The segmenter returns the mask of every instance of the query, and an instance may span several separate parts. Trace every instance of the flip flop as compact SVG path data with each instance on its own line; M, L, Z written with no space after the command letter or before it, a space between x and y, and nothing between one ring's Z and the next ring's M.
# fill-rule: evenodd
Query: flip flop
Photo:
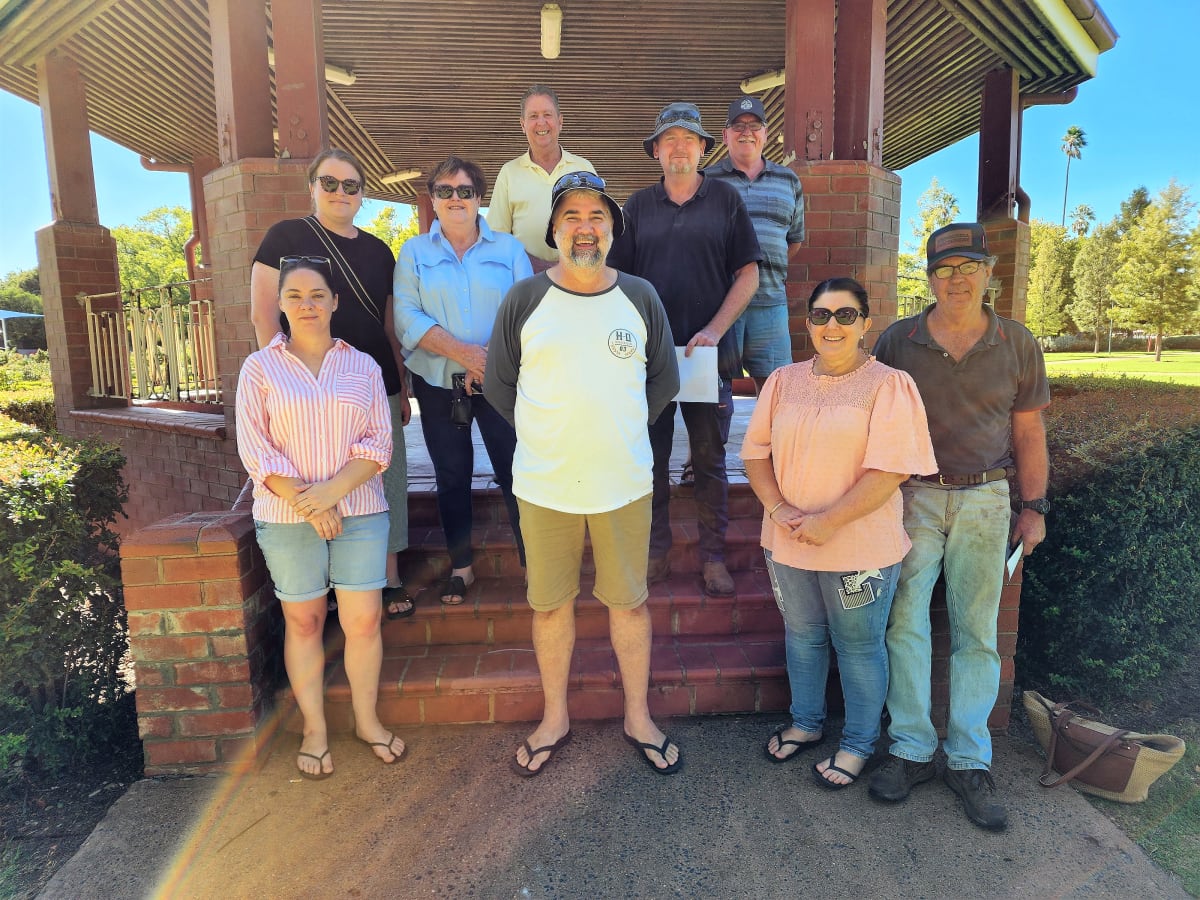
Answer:
M304 771L297 766L297 770L302 777L309 780L318 781L323 780L331 776L334 772L326 772L322 770L315 774ZM330 750L328 747L322 754L318 755L300 751L296 752L298 756L306 757L317 761L319 765L323 765L324 758L330 755Z
M468 589L475 583L473 578L471 583L467 584L461 576L455 575L451 575L445 580L441 589L440 599L443 605L452 606L460 605L465 602L465 596ZM456 602L449 602L446 598L451 596L457 596L462 598Z
M770 751L770 737L764 746L764 753L769 760L778 764L784 763L792 760L805 750L818 745L824 741L823 736L818 738L806 741L799 741L792 739L784 739L782 735L791 725L785 724L777 727L771 736L778 739L778 749L782 750L785 746L791 745L797 748L785 757L777 756Z
M383 742L371 742L361 738L357 738L371 748L383 747L394 757L390 762L375 754L376 758L384 765L392 765L398 762L403 758L407 751L407 744L399 754L392 749L392 745L396 739L395 734L389 732L387 741Z
M644 761L652 770L661 775L671 775L678 771L684 762L681 750L675 762L665 767L659 768L646 753L646 751L653 751L666 760L666 752L672 743L669 737L664 734L664 741L660 747L651 743L642 742L623 732L624 739L636 749L638 757Z
M510 768L518 775L525 778L531 778L540 775L552 761L556 752L570 742L572 735L570 729L556 743L533 749L526 738L522 743L530 759L525 766L520 763L515 755L510 758ZM535 757L543 753L549 754L539 768L535 769L529 768Z
M839 790L849 787L855 783L861 775L861 771L857 774L848 771L836 765L835 761L836 755L827 759L828 765L825 771L832 771L847 777L850 781L843 784L832 782L825 778L822 772L818 767L820 763L813 763L812 770L814 779L822 788L833 791Z
M689 459L682 467L679 480L679 487L695 487L695 475L693 465Z
M415 612L415 599L407 592L406 585L402 582L397 587L384 587L382 594L382 600L387 620L396 620L412 616ZM394 613L387 608L393 604L400 604L409 603L408 608Z

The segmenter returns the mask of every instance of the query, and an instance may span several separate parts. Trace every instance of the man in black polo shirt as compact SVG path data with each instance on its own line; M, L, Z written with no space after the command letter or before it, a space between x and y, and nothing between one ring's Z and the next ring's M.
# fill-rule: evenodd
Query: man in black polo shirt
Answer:
M891 675L888 692L890 758L870 779L869 794L888 803L905 800L913 786L934 778L937 734L931 719L931 650L930 597L937 578L944 572L950 631L950 708L947 729L945 782L959 795L969 820L989 830L1003 830L1008 818L990 773L992 750L988 721L999 691L1000 661L996 646L997 621L1007 548L1021 542L1026 556L1044 539L1048 459L1042 411L1050 401L1042 353L1031 333L1019 323L999 316L983 301L996 259L988 253L984 228L977 223L955 223L933 232L927 243L927 272L937 302L915 317L897 321L878 339L873 351L880 361L911 374L923 398L939 473L911 479L903 485L905 527L914 545L904 559L886 633ZM1014 472L1022 499L1019 516L1012 525L1007 477Z
M699 528L699 549L706 592L715 595L732 595L735 587L724 562L724 540L728 519L728 487L724 453L732 414L732 380L740 371L740 361L731 329L758 287L758 263L762 256L751 219L736 190L699 172L700 158L711 150L715 139L702 128L699 109L691 103L671 103L659 113L654 132L642 143L647 154L660 162L664 176L658 183L634 193L624 207L625 230L609 254L609 265L652 282L663 302L676 346L684 346L688 355L695 346L718 347L718 403L681 403L692 455ZM649 428L654 460L653 501L648 582L662 581L671 573L667 554L671 545L668 472L676 404L672 402Z

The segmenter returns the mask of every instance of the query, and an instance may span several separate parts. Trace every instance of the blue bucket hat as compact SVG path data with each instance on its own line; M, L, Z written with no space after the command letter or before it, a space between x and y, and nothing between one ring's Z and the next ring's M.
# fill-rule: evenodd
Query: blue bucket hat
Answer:
M654 143L661 134L672 127L681 127L703 138L705 143L704 154L710 153L715 141L714 137L704 130L701 124L701 115L699 109L695 104L683 102L675 102L664 107L657 117L654 133L642 142L647 156L654 157Z

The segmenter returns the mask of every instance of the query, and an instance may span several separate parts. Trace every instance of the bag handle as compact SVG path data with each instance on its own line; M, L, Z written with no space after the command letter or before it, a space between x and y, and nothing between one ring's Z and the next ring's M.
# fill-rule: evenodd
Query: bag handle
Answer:
M339 249L328 238L323 228L313 215L304 218L326 249L332 262L337 264L342 273L344 281L350 288L360 303L371 315L378 322L382 325L383 321L374 305L370 300L364 286Z
M1055 704L1055 711L1061 711L1062 715L1052 720L1052 733L1043 772L1039 778L1039 783L1045 788L1053 788L1069 782L1088 769L1091 765L1121 742L1130 732L1126 730L1120 730L1111 734L1084 759L1070 770L1049 782L1045 781L1051 772L1060 729L1065 727L1070 720L1076 717L1075 713L1065 708L1069 704Z

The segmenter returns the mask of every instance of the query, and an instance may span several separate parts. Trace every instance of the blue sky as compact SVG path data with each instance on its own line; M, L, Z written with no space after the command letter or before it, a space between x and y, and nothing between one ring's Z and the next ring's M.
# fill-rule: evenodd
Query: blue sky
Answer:
M1022 185L1032 199L1032 216L1058 222L1061 212L1065 158L1060 149L1062 135L1071 124L1084 128L1088 142L1081 159L1072 163L1068 209L1079 203L1091 204L1101 221L1112 217L1133 188L1144 184L1154 195L1173 177L1192 188L1192 198L1200 201L1200 106L1194 94L1196 37L1200 32L1200 0L1099 0L1120 36L1116 47L1099 58L1097 78L1083 84L1073 104L1030 108L1024 114ZM17 183L8 185L0 212L0 274L37 265L33 232L51 219L39 109L31 104L0 90L0 119L7 133L0 143L0 172ZM148 172L141 167L136 155L94 135L93 148L101 222L110 227L131 223L155 206L188 205L187 177L179 174ZM901 171L903 186L900 231L902 244L910 239L909 220L915 216L916 200L934 177L958 198L963 218L974 216L978 143L974 136ZM362 215L365 222L375 213L369 206Z

